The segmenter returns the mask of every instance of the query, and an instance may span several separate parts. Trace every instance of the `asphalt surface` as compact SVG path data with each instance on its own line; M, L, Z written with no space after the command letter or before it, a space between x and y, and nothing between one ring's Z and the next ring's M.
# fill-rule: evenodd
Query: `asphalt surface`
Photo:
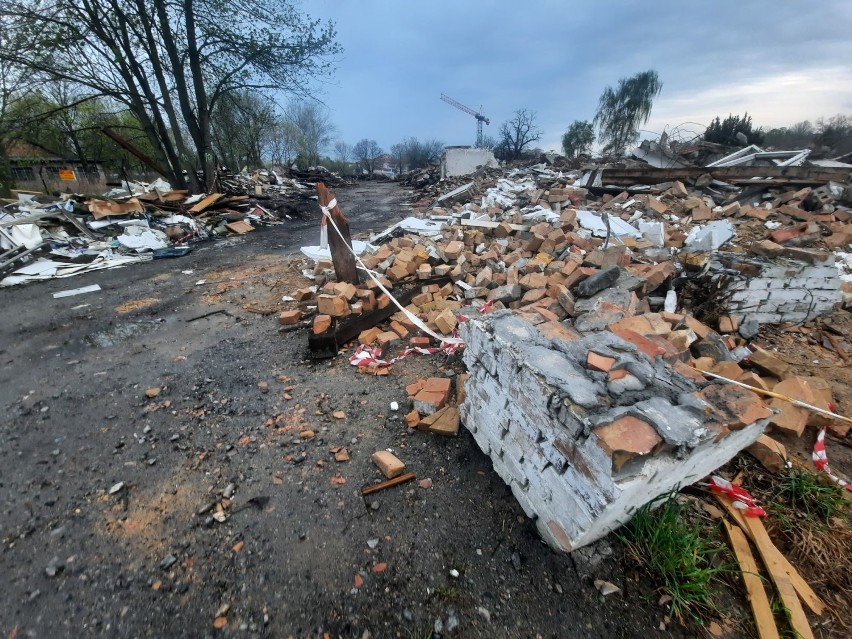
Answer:
M251 311L306 283L285 257L318 240L318 210L305 219L198 246L189 256L0 290L0 576L3 586L0 626L1 637L325 637L640 637L690 634L676 628L658 630L666 612L648 584L636 579L614 537L572 556L556 554L545 545L466 430L451 440L409 430L401 418L408 409L404 386L423 376L461 373L461 364L439 356L407 358L385 378L357 374L344 357L317 363L307 359L304 332L280 334L275 316ZM405 216L410 195L391 183L374 183L338 190L337 197L355 232L382 229ZM362 499L359 488L382 479L369 456L387 447L394 450L418 480ZM54 300L52 292L99 283L100 292ZM592 584L598 577L618 584L623 592L603 598ZM212 517L225 494L231 496L221 522ZM331 449L346 448L350 461L337 462Z

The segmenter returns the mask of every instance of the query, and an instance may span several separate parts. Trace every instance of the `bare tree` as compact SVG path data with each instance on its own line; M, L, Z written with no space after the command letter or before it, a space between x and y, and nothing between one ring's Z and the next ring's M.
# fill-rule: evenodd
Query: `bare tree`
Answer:
M536 114L526 109L518 109L511 119L501 124L499 132L500 140L498 147L501 158L510 161L517 159L528 146L541 138L542 132L535 123Z
M262 157L266 139L275 125L276 117L272 102L263 96L248 91L226 95L218 103L212 115L212 131L215 150L222 163L234 170L238 170L243 166L254 168L262 166Z
M407 164L410 170L421 168L425 167L439 160L444 147L444 143L436 139L431 139L421 142L417 138L411 137L403 141L402 145Z
M21 19L26 26L15 33L25 38L25 46L1 48L0 57L52 79L77 83L94 95L108 96L125 104L137 118L156 153L155 160L167 168L168 176L176 186L184 182L182 158L190 142L207 189L216 177L211 118L219 101L228 95L243 91L283 90L307 96L311 79L328 74L332 67L331 56L339 52L333 27L305 18L289 0L256 0L252 3L209 0L10 0L4 8L6 14Z
M354 156L353 153L352 146L341 140L339 140L334 143L334 152L337 160L340 162L345 164L351 162Z
M297 155L298 151L298 142L297 144L298 133L290 122L279 115L265 137L265 153L269 158L271 164L281 166L291 166Z
M328 148L331 143L335 130L326 110L314 101L294 101L289 104L285 113L286 120L290 122L297 135L297 143L298 153L304 168L319 164L322 152Z
M405 166L406 156L406 146L402 143L398 143L391 146L389 153L391 157L392 166L394 166L398 175L402 172Z
M362 171L366 171L369 175L373 175L377 166L379 158L383 155L383 151L375 140L365 138L356 143L353 148L353 153L358 161Z

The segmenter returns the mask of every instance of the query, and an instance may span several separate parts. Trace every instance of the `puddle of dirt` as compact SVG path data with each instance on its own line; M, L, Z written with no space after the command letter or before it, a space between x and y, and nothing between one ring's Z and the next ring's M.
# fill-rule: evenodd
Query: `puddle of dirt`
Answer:
M157 298L150 297L148 298L143 298L126 302L116 307L115 310L118 314L126 314L147 308L161 301Z
M149 333L157 329L164 322L161 320L130 322L118 324L106 330L89 334L84 338L85 342L92 346L103 348L115 346L135 337Z

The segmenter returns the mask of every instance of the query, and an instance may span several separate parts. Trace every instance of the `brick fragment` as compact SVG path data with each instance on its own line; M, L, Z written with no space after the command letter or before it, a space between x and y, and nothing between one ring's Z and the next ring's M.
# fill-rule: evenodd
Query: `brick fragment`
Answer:
M373 327L362 331L359 335L358 340L360 344L371 345L376 342L377 336L382 332L378 327Z
M324 333L330 329L332 324L332 320L331 316L323 314L319 314L314 317L312 328L314 334L320 334Z
M755 442L746 448L746 451L758 460L765 468L771 472L777 473L781 472L785 469L787 461L787 452L785 446L768 435L761 435Z
M394 455L388 451L376 451L371 457L373 462L388 479L392 479L402 474L405 468L405 464Z
M292 325L296 324L301 320L302 314L301 310L297 309L292 310L282 311L279 315L279 323L282 325Z
M587 357L587 365L590 369L602 372L609 372L617 361L613 358L601 355L590 350Z
M318 305L318 312L333 317L344 317L350 313L349 305L346 298L342 294L334 295L322 294L317 297Z
M593 431L603 449L612 456L613 466L613 471L619 471L625 463L639 456L651 454L662 444L663 440L653 427L649 424L632 416L624 416L606 425L596 427Z

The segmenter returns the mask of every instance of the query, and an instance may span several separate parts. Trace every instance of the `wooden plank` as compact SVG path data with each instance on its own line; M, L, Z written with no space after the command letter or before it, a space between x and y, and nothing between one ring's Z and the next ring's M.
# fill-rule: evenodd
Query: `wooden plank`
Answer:
M658 169L654 168L628 169L604 169L601 173L601 185L614 184L626 185L642 183L651 184L677 180L694 179L709 173L713 178L725 181L735 179L766 178L783 178L811 183L825 183L829 181L849 182L852 170L841 168L803 167L780 167L736 166L734 167L691 167Z
M362 496L365 496L415 479L415 475L412 473L406 473L382 482L378 484L364 486L361 491Z
M220 199L225 195L223 194L213 193L208 195L193 206L189 210L189 212L194 213L201 213L211 205Z
M732 548L739 564L742 576L760 639L779 639L779 635L767 594L764 588L762 579L760 578L757 564L752 553L745 535L740 528L723 520L723 524L730 540Z
M336 277L338 282L348 282L357 286L359 282L356 262L352 249L351 235L348 221L339 206L335 204L330 210L331 220L328 221L328 242ZM324 183L318 182L315 187L317 191L320 207L327 207L333 201L337 202L334 194Z
M720 495L716 495L717 499L754 544L757 548L767 568L772 572L772 566L778 572L783 572L800 598L814 614L819 615L823 613L825 605L809 585L798 572L773 544L759 518L751 517L746 517L734 507L729 499Z

